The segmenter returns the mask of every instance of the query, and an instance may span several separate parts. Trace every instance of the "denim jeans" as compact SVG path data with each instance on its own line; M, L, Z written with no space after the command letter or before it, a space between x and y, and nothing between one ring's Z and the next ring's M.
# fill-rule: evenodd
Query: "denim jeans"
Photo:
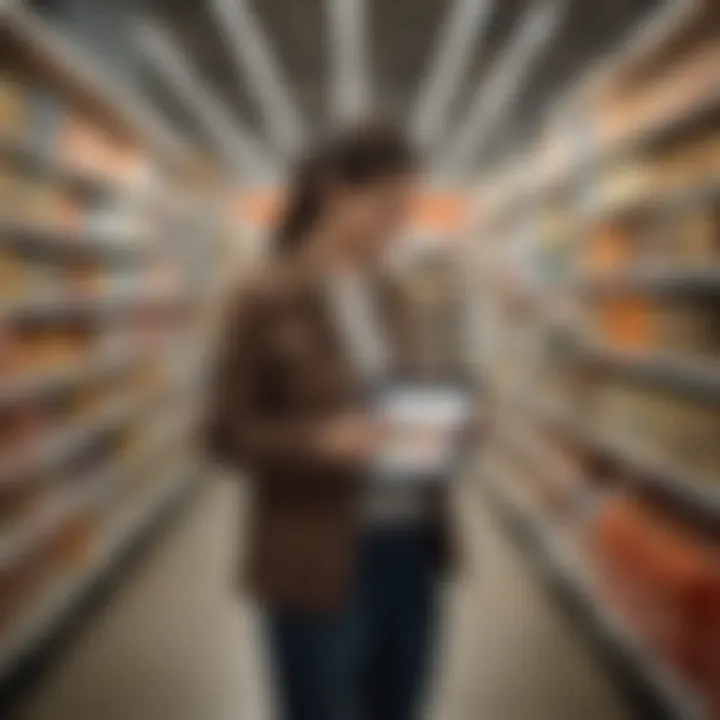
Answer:
M313 614L296 611L267 609L267 626L279 704L282 720L415 720L420 717L436 630L439 592L431 531L421 526L389 526L369 530L362 542L356 587L347 606L332 614Z

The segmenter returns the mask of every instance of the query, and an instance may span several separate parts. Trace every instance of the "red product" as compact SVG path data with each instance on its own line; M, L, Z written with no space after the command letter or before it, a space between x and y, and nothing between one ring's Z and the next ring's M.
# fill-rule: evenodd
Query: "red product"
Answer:
M631 497L619 496L610 500L601 511L595 534L595 551L604 586L618 609L649 642L685 677L711 693L713 674L720 675L720 588L720 551L715 543L669 516Z

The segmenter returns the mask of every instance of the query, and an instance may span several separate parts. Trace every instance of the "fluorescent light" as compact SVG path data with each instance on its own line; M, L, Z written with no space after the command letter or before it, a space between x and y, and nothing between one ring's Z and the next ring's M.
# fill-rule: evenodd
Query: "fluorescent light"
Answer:
M283 153L291 154L295 152L302 141L302 124L269 42L255 15L244 0L212 0L211 6L214 11L217 27L236 63L239 72L245 77L258 105L270 135Z
M455 0L441 32L436 52L427 75L420 89L413 115L413 136L423 146L432 146L442 131L452 104L456 97L462 80L469 67L475 38L484 30L491 16L493 0Z
M330 103L333 120L343 122L362 116L367 111L369 104L369 83L367 61L366 0L327 0L330 23L330 65L332 74L330 90Z
M146 21L138 29L138 38L142 51L189 109L196 116L223 156L229 155L232 163L239 165L242 170L258 170L267 166L267 159L260 145L242 125L234 119L220 101L210 93L202 80L198 77L180 48L176 46L167 32L160 27Z
M523 18L518 29L474 95L467 113L451 137L450 146L441 160L440 167L447 172L460 172L467 167L468 161L475 157L495 124L505 111L517 93L533 61L551 39L562 17L565 6L564 0L540 0Z

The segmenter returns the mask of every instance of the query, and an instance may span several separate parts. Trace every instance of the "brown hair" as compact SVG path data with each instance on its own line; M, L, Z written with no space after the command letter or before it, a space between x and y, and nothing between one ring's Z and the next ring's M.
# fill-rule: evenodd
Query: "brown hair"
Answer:
M344 130L320 145L297 164L291 181L288 202L276 232L275 251L282 254L290 252L300 246L323 213L324 191L328 183L337 182L348 187L363 187L377 181L414 172L420 160L415 149L398 128L381 122L372 122Z

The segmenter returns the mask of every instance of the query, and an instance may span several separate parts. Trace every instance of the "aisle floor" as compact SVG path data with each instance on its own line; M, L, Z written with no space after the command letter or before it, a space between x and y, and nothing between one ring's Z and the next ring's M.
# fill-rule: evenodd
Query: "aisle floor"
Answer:
M231 570L235 556L239 496L235 483L214 479L189 511L120 586L111 603L93 617L12 720L270 720L263 660L259 647L254 608L241 604L231 592ZM625 720L631 716L587 640L539 586L533 572L487 511L478 489L465 485L460 503L474 572L447 598L448 627L445 670L439 674L431 718L440 720Z

